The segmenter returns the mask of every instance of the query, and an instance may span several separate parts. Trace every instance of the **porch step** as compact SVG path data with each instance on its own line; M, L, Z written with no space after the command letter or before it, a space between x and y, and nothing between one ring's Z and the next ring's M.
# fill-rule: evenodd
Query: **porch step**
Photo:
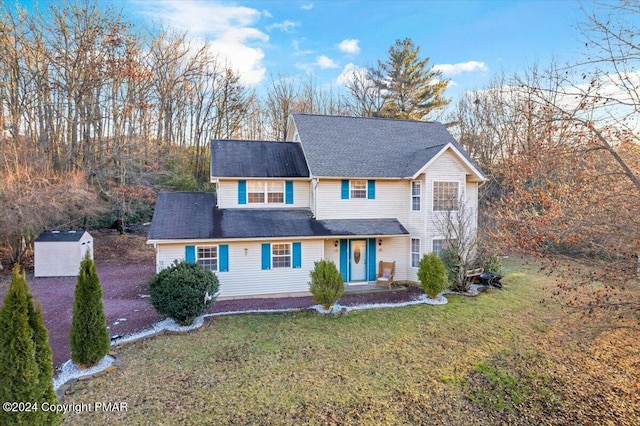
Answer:
M384 286L379 286L374 283L358 285L353 285L345 284L345 294L364 294L385 292L394 291L404 291L408 288L404 285L395 285L391 288Z

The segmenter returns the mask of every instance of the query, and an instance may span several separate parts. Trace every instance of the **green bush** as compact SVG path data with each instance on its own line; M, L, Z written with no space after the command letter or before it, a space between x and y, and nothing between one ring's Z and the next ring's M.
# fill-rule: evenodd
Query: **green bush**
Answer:
M5 402L58 403L53 389L53 375L52 358L47 333L39 306L34 306L24 272L16 265L13 270L12 280L6 294L0 314L0 382L0 401ZM23 425L56 425L61 423L62 415L39 410L29 411L18 411L0 410L0 424Z
M219 287L219 282L217 277L213 272L206 270L196 263L183 262L176 262L170 267L153 276L149 282L151 303L159 314L169 316L182 325L191 325L194 319L206 311L213 302Z
M457 292L465 292L469 290L468 285L465 279L465 267L464 263L460 258L454 249L445 249L440 252L440 257L444 264L450 289Z
M445 266L441 259L434 252L427 255L424 255L419 264L418 277L422 285L424 291L430 298L434 298L446 288L448 280Z
M502 275L502 263L501 258L497 255L493 254L489 254L485 252L481 252L476 261L477 267L482 268L487 272L491 272L497 275Z
M311 280L309 283L311 293L315 302L323 306L325 309L330 310L333 304L341 298L344 292L344 284L342 275L338 270L333 262L326 260L322 260L314 263L314 268L310 273Z
M71 358L74 363L82 367L89 367L98 363L108 352L110 348L110 339L103 304L103 293L94 263L87 253L81 263L80 270L75 291L70 337Z

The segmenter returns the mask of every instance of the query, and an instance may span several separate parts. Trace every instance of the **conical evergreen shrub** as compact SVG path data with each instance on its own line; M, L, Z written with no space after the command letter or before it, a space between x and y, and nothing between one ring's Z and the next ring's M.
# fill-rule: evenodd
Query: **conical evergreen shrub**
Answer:
M40 409L43 402L56 403L56 398L53 392L51 351L41 314L33 304L24 272L22 272L17 264L14 268L10 286L6 294L0 316L0 402L18 402L38 404L38 410L32 405L32 411L0 409L0 425L43 425L58 424L62 421L59 415L51 414ZM48 359L39 359L40 356Z
M110 339L103 304L103 293L94 263L87 253L82 261L75 291L70 338L71 359L78 366L87 368L97 364L108 353L110 346Z
M436 298L439 293L446 289L448 282L447 274L445 266L439 256L434 253L427 254L429 255L424 255L419 264L419 269L417 274L426 295L433 299Z
M30 295L31 302L29 305L29 323L33 333L33 338L35 346L35 355L39 373L39 386L41 393L39 401L44 402L48 402L51 406L58 403L56 394L53 385L53 356L48 337L48 331L45 326L41 307L40 303L34 301ZM62 423L62 413L57 413L53 410L41 413L46 425L56 425Z
M338 270L334 262L327 260L321 260L314 263L314 268L310 273L311 280L309 284L310 291L315 302L323 306L325 309L330 310L333 304L339 300L344 293L344 283L342 275Z

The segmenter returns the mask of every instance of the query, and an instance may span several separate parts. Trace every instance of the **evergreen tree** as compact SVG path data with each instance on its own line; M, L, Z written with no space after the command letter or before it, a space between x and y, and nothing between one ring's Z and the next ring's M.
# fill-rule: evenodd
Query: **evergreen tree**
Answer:
M39 375L39 388L41 393L39 399L40 402L47 402L51 404L57 404L57 397L53 385L53 357L48 338L48 331L44 324L44 320L40 303L34 301L29 294L29 324L33 334L33 339L35 347L35 356L38 367ZM50 410L41 414L45 424L50 425L60 424L62 421L62 414Z
M448 281L445 265L438 255L434 253L429 253L428 255L424 255L419 264L419 269L417 274L426 295L433 299L437 297L439 293L446 289Z
M429 58L419 59L420 48L415 46L411 39L406 38L402 40L396 40L395 44L390 47L388 52L389 56L386 62L378 61L378 68L370 70L373 81L384 95L384 102L380 115L384 117L403 119L418 120L422 119L432 111L446 106L450 101L443 98L443 92L449 84L449 80L441 80L442 73L428 66Z
M75 292L70 338L71 359L76 364L83 367L89 367L95 365L108 353L110 346L110 338L107 327L103 304L103 293L94 263L87 252L81 264Z
M21 271L17 264L14 268L10 286L5 296L3 306L0 312L0 378L0 402L10 402L37 403L44 402L42 398L43 392L40 386L40 374L36 357L36 345L34 341L34 333L31 328L29 313L33 308L25 275ZM47 414L40 410L24 411L1 409L0 414L0 424L13 425L34 425L47 424L46 420Z

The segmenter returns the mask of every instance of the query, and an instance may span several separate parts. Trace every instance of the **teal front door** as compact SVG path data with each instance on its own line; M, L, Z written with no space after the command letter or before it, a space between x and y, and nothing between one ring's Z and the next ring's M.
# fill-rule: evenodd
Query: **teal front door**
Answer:
M350 281L366 281L366 274L367 270L366 265L366 240L352 240L350 245L351 245L350 263L351 277Z

